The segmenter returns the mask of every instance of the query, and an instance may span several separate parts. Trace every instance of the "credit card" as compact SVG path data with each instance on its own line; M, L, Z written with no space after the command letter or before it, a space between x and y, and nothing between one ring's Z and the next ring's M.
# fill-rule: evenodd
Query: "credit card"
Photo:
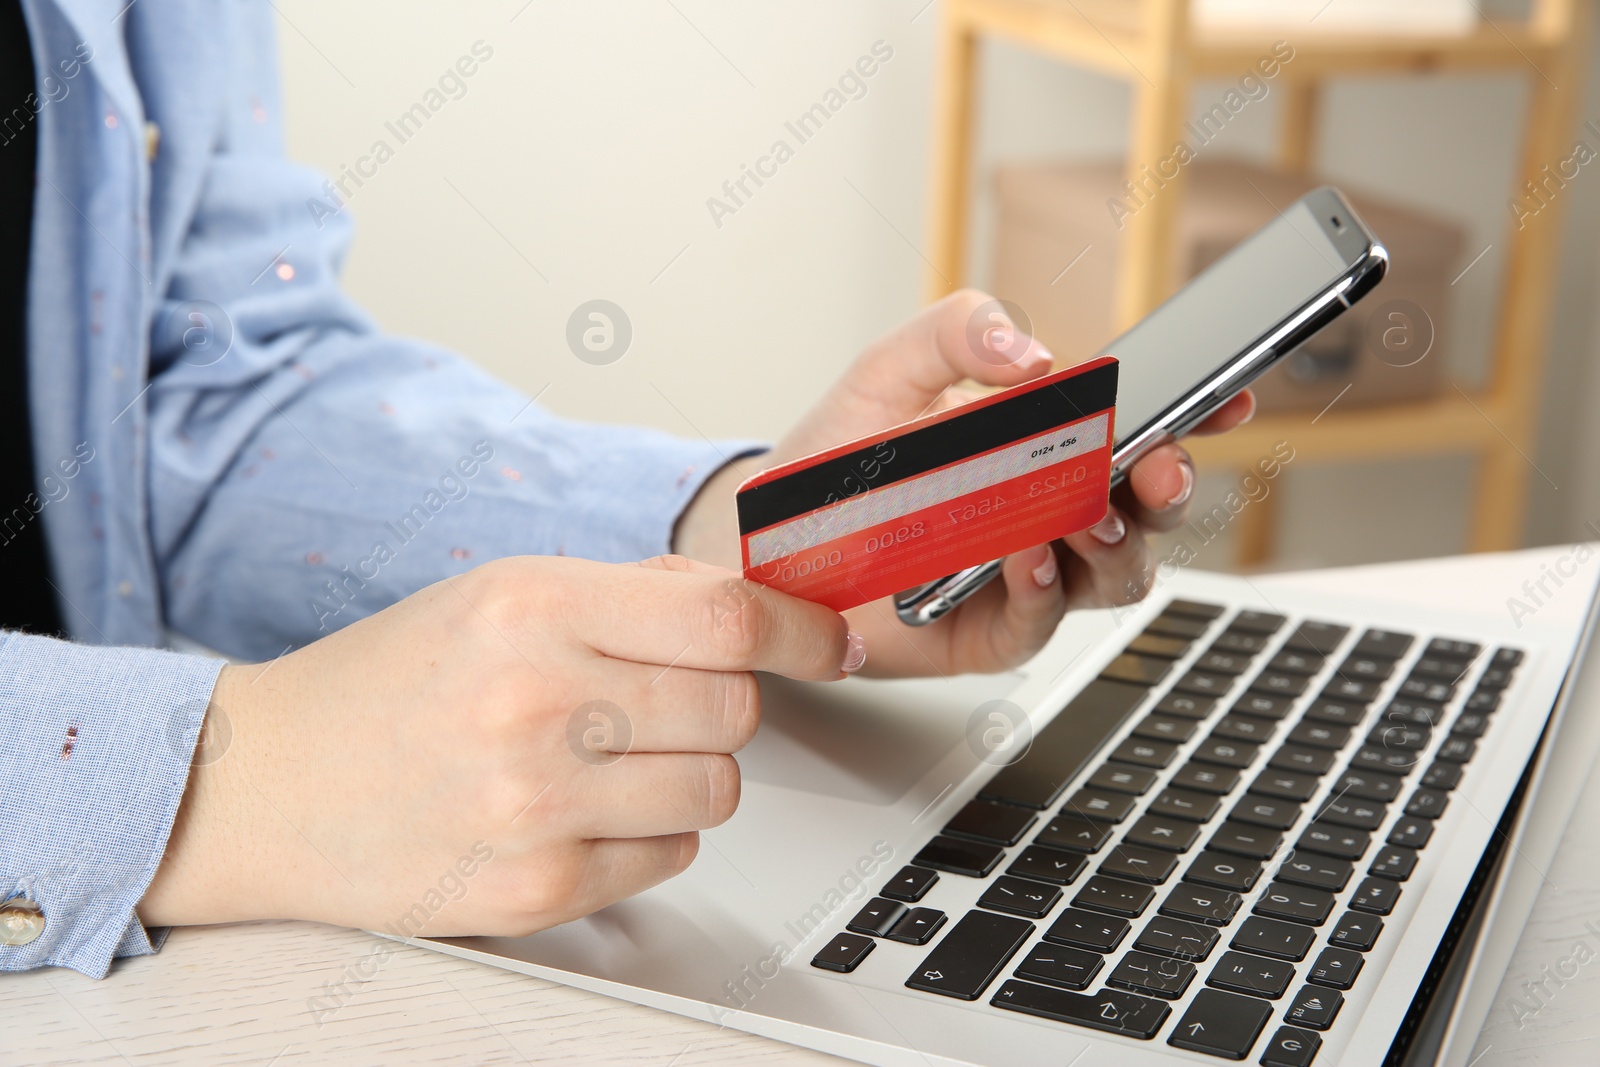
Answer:
M1109 355L757 474L739 486L737 502L745 576L764 585L841 611L1093 526L1107 513L1118 363Z

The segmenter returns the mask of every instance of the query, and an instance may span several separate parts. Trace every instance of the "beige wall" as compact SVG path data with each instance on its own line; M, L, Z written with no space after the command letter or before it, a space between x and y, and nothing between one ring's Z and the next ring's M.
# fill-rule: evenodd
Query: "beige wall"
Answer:
M454 346L564 415L653 424L683 434L772 436L798 416L862 345L918 307L924 243L932 32L938 11L921 0L643 3L500 0L456 6L405 0L331 5L278 0L290 152L331 173L354 163L381 137L396 150L349 202L360 229L347 274L350 288L388 328ZM1493 326L1491 297L1499 281L1520 90L1508 77L1342 83L1332 90L1319 159L1332 178L1457 217L1469 227L1473 250L1495 246L1456 288L1457 377L1472 382L1481 372ZM1600 278L1594 239L1600 217L1600 175L1587 172L1566 194L1566 248L1539 465L1559 491L1536 476L1530 541L1577 538L1583 519L1600 520L1600 376L1594 375ZM1285 561L1315 565L1458 550L1468 484L1464 462L1436 463L1294 470L1283 486ZM1128 104L1124 86L997 45L986 49L973 278L986 277L991 227L985 177L995 161L1031 157L1108 157L1122 152ZM609 298L631 316L635 340L621 361L597 368L574 358L564 341L567 318L580 302ZM479 40L494 52L413 138L401 145L385 128ZM894 56L804 145L785 129L880 40ZM795 153L719 227L705 202L783 138ZM1250 157L1268 150L1276 104L1270 101L1229 127L1219 150ZM1591 79L1585 116L1600 117L1600 78ZM1197 106L1220 89L1200 86Z

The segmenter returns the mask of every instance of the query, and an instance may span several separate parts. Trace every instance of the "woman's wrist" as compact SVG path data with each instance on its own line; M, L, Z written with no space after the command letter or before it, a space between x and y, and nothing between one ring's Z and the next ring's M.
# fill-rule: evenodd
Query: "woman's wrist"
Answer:
M680 516L674 529L671 543L672 551L690 558L736 570L740 568L739 536L735 498L738 485L765 466L767 456L763 453L731 461L706 480Z

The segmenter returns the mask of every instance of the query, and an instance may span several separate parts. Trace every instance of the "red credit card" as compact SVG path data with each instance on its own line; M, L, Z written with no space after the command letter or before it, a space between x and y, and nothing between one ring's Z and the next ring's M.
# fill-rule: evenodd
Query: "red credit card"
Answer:
M1113 357L1102 357L954 408L759 473L740 485L737 502L745 576L767 586L841 611L1093 526L1107 512L1118 366Z

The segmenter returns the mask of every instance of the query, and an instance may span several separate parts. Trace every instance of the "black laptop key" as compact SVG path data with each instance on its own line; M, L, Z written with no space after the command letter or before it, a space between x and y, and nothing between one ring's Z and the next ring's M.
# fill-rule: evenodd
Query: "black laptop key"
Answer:
M1354 910L1380 915L1390 915L1402 889L1399 884L1384 878L1369 877L1360 882L1348 905Z
M1034 930L1033 924L1020 918L976 910L970 912L954 925L918 965L905 984L911 988L966 1000L974 1000L983 992Z
M1172 1011L1164 1001L1109 989L1093 994L1081 994L1016 980L1007 980L989 1002L996 1007L1145 1040L1153 1038Z
M1231 688L1235 680L1235 676L1211 672L1191 670L1174 684L1173 690L1205 696L1218 696Z
M1198 884L1243 893L1252 888L1262 873L1261 863L1235 855L1205 849L1196 858L1183 875L1184 880Z
M1134 638L1125 648L1128 653L1172 659L1182 658L1191 646L1191 641L1182 638L1152 633L1142 633Z
M1178 788L1168 788L1160 793L1147 810L1151 814L1200 822L1208 822L1221 806L1221 801L1215 795Z
M1421 780L1421 786L1448 791L1456 788L1459 784L1464 772L1464 766L1446 762L1436 761L1429 769Z
M1387 837L1387 844L1416 849L1424 847L1432 836L1435 823L1430 819L1407 815L1397 820Z
M1288 716L1294 707L1294 698L1258 692L1247 692L1234 703L1230 710L1230 715L1244 715L1276 721L1280 721Z
M1177 771L1171 779L1171 784L1179 788L1221 796L1231 792L1242 775L1238 769L1191 761Z
M1404 809L1405 815L1436 820L1443 812L1449 802L1449 794L1442 791L1423 787L1415 790Z
M1470 738L1481 738L1486 731L1490 720L1487 713L1474 711L1464 711L1455 719L1450 731L1453 735Z
M1447 703L1455 695L1455 685L1423 677L1409 677L1400 685L1399 696L1406 698L1440 704Z
M1513 669L1521 663L1525 654L1520 650L1508 648L1501 648L1496 650L1490 661L1491 666Z
M1425 655L1412 665L1411 676L1451 683L1458 682L1467 671L1469 663L1462 660L1429 656Z
M1236 804L1227 816L1231 820L1285 831L1299 819L1301 812L1300 806L1285 800L1247 793Z
M1429 642L1424 651L1424 655L1429 656L1446 657L1465 661L1469 661L1476 658L1481 650L1481 646L1471 642L1442 638L1435 638Z
M1446 739L1439 749L1436 757L1440 760L1453 763L1464 764L1470 761L1476 753L1477 743L1474 739L1453 736Z
M1307 976L1308 982L1340 990L1350 989L1364 964L1364 958L1359 952L1335 947L1327 947L1319 954Z
M943 832L948 835L1009 846L1018 843L1038 818L1035 811L985 800L973 800L966 805L945 826Z
M1351 727L1316 721L1302 721L1291 730L1286 739L1291 744L1315 748L1334 749L1342 749L1347 743L1351 733Z
M1319 697L1307 710L1304 720L1343 726L1354 726L1360 724L1368 713L1369 709L1367 705L1359 703Z
M936 871L912 865L906 865L882 889L880 895L890 899L910 903L918 902L938 880L939 876Z
M1195 667L1199 670L1214 673L1237 675L1241 674L1251 666L1253 657L1249 654L1211 648L1195 662Z
M1337 674L1342 677L1361 680L1380 681L1390 678L1395 666L1395 661L1387 658L1353 655L1344 660L1337 669Z
M1237 893L1179 882L1169 893L1158 909L1161 915L1216 926L1225 926L1232 920L1242 903L1242 899Z
M1275 879L1297 885L1333 892L1342 890L1354 873L1352 864L1348 861L1297 850L1285 858L1273 874Z
M1100 739L1121 724L1148 695L1147 688L1104 679L1095 679L1083 688L1035 737L1024 755L1000 769L981 791L981 797L1036 809L1044 809L1055 802L1092 757Z
M1062 810L1098 821L1120 822L1128 816L1136 805L1135 798L1126 794L1102 791L1094 788L1085 788L1080 790L1067 801Z
M1403 657L1415 641L1413 635L1376 629L1369 629L1359 638L1351 654L1378 658L1397 659Z
M1177 999L1186 991L1196 972L1195 965L1186 961L1129 950L1105 981L1107 985L1166 999Z
M1227 951L1219 958L1212 968L1207 980L1209 986L1275 1000L1283 996L1295 977L1295 969L1290 963L1236 951Z
M1470 695L1465 704L1465 710L1472 712L1480 712L1491 713L1498 709L1504 694L1499 690L1479 688Z
M1270 642L1268 636L1233 630L1229 630L1219 635L1210 647L1217 650L1246 653L1253 655L1263 651Z
M1173 692L1164 697L1158 702L1153 710L1158 713L1189 719L1203 719L1213 711L1217 703L1216 698L1191 694Z
M1294 697L1304 693L1310 684L1310 677L1303 674L1272 670L1264 670L1251 681L1248 688L1253 691Z
M902 903L876 896L865 904L855 916L846 925L847 930L858 934L879 937L885 936L893 926L908 910Z
M1031 950L1013 972L1017 977L1077 991L1085 990L1105 964L1103 958L1098 954L1064 946L1040 943Z
M1210 627L1209 621L1176 615L1164 614L1153 619L1146 627L1144 633L1178 637L1191 641L1204 635Z
M1444 717L1443 706L1436 703L1407 699L1398 699L1390 702L1384 709L1380 716L1381 723L1390 725L1413 726L1431 729L1440 725Z
M1369 874L1397 881L1406 881L1414 869L1418 860L1418 854L1415 849L1393 845L1386 845L1377 852L1372 864L1368 869Z
M1387 808L1382 805L1347 795L1336 794L1334 799L1330 799L1317 810L1317 819L1333 824L1368 831L1377 829L1387 816Z
M915 865L972 877L984 877L992 872L1004 855L1004 849L995 845L940 836L935 838L920 850L913 860Z
M1269 768L1254 780L1250 787L1252 793L1300 802L1309 801L1321 786L1321 780L1317 775Z
M1371 745L1365 745L1358 750L1351 760L1350 769L1405 775L1421 761L1420 752L1401 749L1392 749Z
M1312 1031L1285 1026L1281 1026L1275 1033L1264 1049L1260 1063L1265 1067L1310 1067L1321 1045L1321 1036Z
M1217 619L1225 613L1226 608L1212 603L1181 598L1173 598L1163 610L1163 615L1177 615L1209 621Z
M1178 746L1167 742L1134 737L1130 737L1122 742L1111 754L1110 759L1149 768L1163 768L1170 764L1176 753Z
M1139 722L1133 730L1133 736L1162 741L1168 741L1181 744L1194 735L1198 725L1196 721L1184 718L1155 714L1151 714Z
M1180 853L1188 850L1200 835L1201 827L1194 822L1146 814L1133 825L1124 836L1124 841L1137 845Z
M1220 938L1218 931L1209 926L1158 915L1150 920L1134 943L1134 947L1149 952L1191 961L1204 961Z
M1112 833L1111 825L1073 815L1066 814L1056 816L1035 836L1035 843L1050 847L1088 853L1096 852L1103 846Z
M1195 760L1243 770L1253 762L1259 749L1259 745L1236 741L1212 735L1195 750L1192 756Z
M1067 885L1074 881L1090 862L1082 854L1030 844L1006 869L1009 874L1059 885Z
M1246 918L1230 942L1231 947L1279 959L1297 962L1304 959L1315 939L1315 932L1307 926L1255 916Z
M1168 1042L1171 1046L1234 1060L1244 1059L1271 1016L1272 1008L1260 1000L1204 988L1199 992L1169 1037Z
M1138 917L1155 897L1155 890L1148 885L1096 875L1086 881L1072 901L1072 907L1102 911L1124 917Z
M1269 760L1268 767L1316 775L1326 774L1331 768L1338 755L1334 750L1310 748L1285 744L1277 749Z
M1296 849L1333 856L1340 859L1357 860L1365 853L1370 844L1370 835L1365 832L1314 820L1301 835L1296 845Z
M1416 752L1427 748L1432 738L1432 731L1425 727L1405 726L1389 722L1380 722L1367 736L1367 745L1392 751Z
M1285 617L1279 614L1252 610L1245 610L1240 612L1229 621L1227 629L1265 635L1276 634L1286 621Z
M929 908L917 907L908 910L885 935L890 940L915 945L925 945L932 939L935 933L945 925L947 918L944 912Z
M1384 925L1380 917L1353 912L1346 912L1336 924L1328 939L1330 944L1362 952L1368 951L1374 944Z
M1211 737L1256 743L1266 740L1275 732L1276 724L1270 721L1243 715L1229 714L1215 725Z
M1338 990L1306 985L1295 995L1284 1015L1284 1020L1296 1026L1325 1031L1331 1026L1343 1003L1342 995Z
M833 938L811 961L811 966L841 973L849 973L855 970L876 946L871 937L848 933L841 933Z
M1147 687L1153 686L1162 680L1172 669L1173 663L1172 659L1149 656L1144 656L1129 652L1125 652L1115 657L1100 673L1101 678Z
M1381 689L1382 683L1354 678L1345 678L1335 677L1324 689L1321 694L1322 699L1341 700L1368 703L1376 699Z
M1282 834L1266 828L1227 820L1220 825L1207 844L1208 849L1236 854L1263 861L1274 854L1282 842Z
M1377 772L1348 770L1333 785L1333 795L1385 803L1398 799L1403 780L1393 775Z
M1130 931L1130 925L1126 919L1107 916L1069 907L1062 912L1043 936L1045 941L1104 954L1113 951Z
M1333 894L1321 890L1279 882L1269 884L1253 908L1254 914L1286 921L1303 923L1312 926L1320 926L1332 911L1336 901Z
M1117 846L1101 864L1098 873L1114 877L1154 884L1160 884L1166 881L1178 864L1178 857L1170 852L1149 849L1124 843Z
M1326 657L1320 654L1287 649L1278 652L1267 664L1268 670L1286 673L1314 674L1320 671L1326 663Z
M1135 796L1145 794L1157 779L1158 775L1151 769L1115 763L1106 763L1094 772L1087 781L1087 786L1104 791L1120 792Z
M1481 690L1497 690L1506 688L1512 680L1513 672L1507 669L1490 666L1478 677L1476 689Z
M1309 620L1300 624L1285 643L1285 647L1329 656L1344 639L1349 631L1349 627L1323 622Z
M977 902L980 907L1030 918L1041 918L1049 912L1061 898L1062 890L1057 886L1008 875L1002 875L989 885Z

